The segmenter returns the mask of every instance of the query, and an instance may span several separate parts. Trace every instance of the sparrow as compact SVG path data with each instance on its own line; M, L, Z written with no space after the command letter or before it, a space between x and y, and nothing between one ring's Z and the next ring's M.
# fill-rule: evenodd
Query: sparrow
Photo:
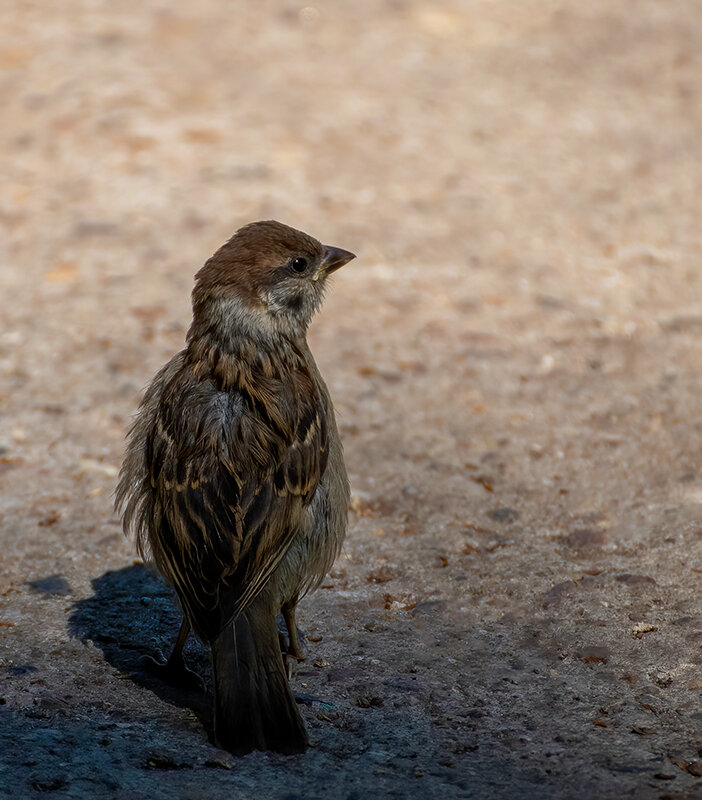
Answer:
M152 562L176 592L185 617L168 668L185 673L182 650L190 629L211 647L214 690L214 740L217 745L237 755L257 749L299 754L309 745L305 726L291 691L286 663L302 657L294 612L300 599L319 585L340 551L347 527L349 485L331 399L306 340L308 325L322 302L329 276L356 256L352 252L323 244L305 233L275 221L257 221L241 228L197 271L192 297L193 317L184 348L159 371L147 389L131 428L115 494L115 505L127 534L135 535L139 555ZM282 654L276 620L282 613L288 632L286 652Z

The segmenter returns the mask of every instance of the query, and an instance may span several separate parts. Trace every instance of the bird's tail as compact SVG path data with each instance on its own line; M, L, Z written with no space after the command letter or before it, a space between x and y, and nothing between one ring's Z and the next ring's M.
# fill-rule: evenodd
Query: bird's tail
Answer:
M270 750L289 754L304 752L309 743L305 727L290 688L283 664L274 612L262 603L255 603L243 612L212 641L215 697L214 732L216 745L240 756L253 750Z

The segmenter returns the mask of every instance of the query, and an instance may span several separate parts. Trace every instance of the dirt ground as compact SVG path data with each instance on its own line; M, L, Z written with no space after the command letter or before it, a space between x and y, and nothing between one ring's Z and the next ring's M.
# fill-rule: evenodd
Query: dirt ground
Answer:
M690 0L486 0L317 2L183 0L179 3L17 0L0 5L0 780L1 797L364 800L368 798L702 798L702 118L702 14ZM134 557L110 505L126 429L147 379L183 344L193 273L239 225L260 218L277 218L359 254L337 277L310 339L336 403L354 493L347 544L327 582L299 611L310 654L293 680L314 746L300 758L257 753L238 760L209 744L209 699L204 693L180 694L149 674L142 657L168 648L180 622L171 592ZM208 682L208 653L192 640L187 657Z

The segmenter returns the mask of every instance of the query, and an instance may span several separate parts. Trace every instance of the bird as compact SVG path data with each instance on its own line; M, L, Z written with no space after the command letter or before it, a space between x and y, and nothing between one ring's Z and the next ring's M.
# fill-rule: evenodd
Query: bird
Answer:
M242 226L206 261L196 275L192 296L193 318L182 350L160 369L147 388L127 437L126 451L115 492L115 505L127 534L134 536L140 557L151 562L176 592L184 617L172 655L165 666L173 673L187 674L181 650L191 630L211 648L214 691L214 744L239 756L256 749L301 754L310 742L290 686L289 665L303 657L294 613L301 598L319 586L340 551L346 534L350 489L331 397L307 343L307 328L322 302L331 274L356 257L351 251L324 245L310 235L271 219ZM283 653L275 619L282 614L288 633Z

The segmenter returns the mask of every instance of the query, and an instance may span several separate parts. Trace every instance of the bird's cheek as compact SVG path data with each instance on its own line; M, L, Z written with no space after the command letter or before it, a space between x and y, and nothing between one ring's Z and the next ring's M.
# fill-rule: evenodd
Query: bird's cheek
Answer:
M286 304L290 312L297 315L302 313L305 306L305 298L303 292L295 292L297 293L292 293L288 296Z

